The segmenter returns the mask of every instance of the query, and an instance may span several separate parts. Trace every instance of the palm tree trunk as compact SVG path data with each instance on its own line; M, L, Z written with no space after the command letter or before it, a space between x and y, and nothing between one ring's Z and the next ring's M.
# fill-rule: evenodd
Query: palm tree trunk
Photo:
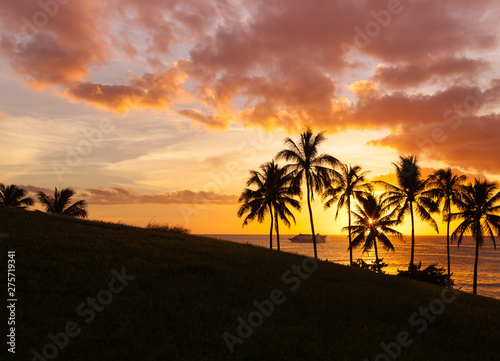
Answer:
M378 261L378 255L377 242L375 238L374 240L374 244L376 259L377 270L379 270Z
M277 248L279 252L280 250L280 245L279 230L279 226L278 222L279 218L278 217L277 211L275 208L275 226L277 237Z
M271 219L270 236L270 249L272 249L272 241L273 225L273 211L271 206L269 206L270 210Z
M475 262L474 267L473 286L473 294L477 294L477 270L478 266L479 250L479 243L477 239L476 240L476 245Z
M349 229L348 233L349 241L350 259L350 266L354 265L353 264L353 254L351 242L352 242L351 233L351 215L350 202L350 198L349 196L347 201L348 213L348 223Z
M447 252L448 270L448 281L450 278L450 222L449 215L451 211L451 209L449 209L448 212L447 231Z
M310 198L309 179L310 178L306 177L307 197L309 213L310 217L310 221L311 225L313 242L314 250L314 256L316 260L318 259L317 254L317 249L315 233L313 219L312 210L310 200L311 196Z
M410 201L410 211L411 217L412 237L411 253L410 264L410 272L413 272L414 264L414 256L415 236L414 220L413 207L413 203L414 202Z

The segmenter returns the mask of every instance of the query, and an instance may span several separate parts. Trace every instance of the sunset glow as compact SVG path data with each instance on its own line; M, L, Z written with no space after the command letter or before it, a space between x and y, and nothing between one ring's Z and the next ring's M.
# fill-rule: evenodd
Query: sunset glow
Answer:
M33 194L39 191L53 192L54 187L72 187L89 205L89 217L143 226L152 221L187 227L194 233L269 233L269 222L253 222L244 228L237 215L238 199L252 170L273 159L287 137L295 139L307 125L329 137L320 150L348 164L361 165L369 180L395 181L394 167L399 155L417 154L424 176L449 165L456 174L500 180L500 88L499 3L491 0L400 1L394 0L332 1L274 0L270 1L208 0L179 1L135 0L55 0L43 2L20 0L3 2L0 12L0 183L17 184ZM317 231L322 234L346 234L347 214L343 209L335 222L335 208L325 210L320 196L316 194L312 205ZM305 197L301 213L295 213L297 224L279 226L284 234L311 233ZM416 220L416 234L437 234L431 226ZM404 235L412 232L408 221L398 228ZM447 231L440 215L436 215L441 235Z

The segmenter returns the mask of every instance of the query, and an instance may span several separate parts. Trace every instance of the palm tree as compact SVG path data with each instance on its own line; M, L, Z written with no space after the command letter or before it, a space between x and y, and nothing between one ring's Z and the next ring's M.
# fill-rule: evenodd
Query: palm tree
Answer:
M286 138L284 143L287 148L281 151L275 156L275 160L284 160L291 163L285 166L293 178L292 185L295 189L300 189L305 179L306 185L307 202L309 212L315 258L317 259L317 252L316 237L311 206L311 201L314 200L314 192L321 194L326 187L330 183L335 172L332 168L338 165L339 161L331 155L325 154L319 154L319 146L327 140L323 131L314 135L310 127L300 135L300 139L297 144L291 138Z
M498 186L496 183L475 179L473 184L461 186L461 196L455 203L459 212L450 214L451 220L458 219L462 221L452 234L452 240L458 239L458 246L460 246L465 233L470 233L475 240L476 244L473 283L473 294L477 294L477 272L479 253L479 249L484 243L485 236L491 239L496 250L495 232L498 235L500 231L500 217L498 214L500 211L500 194Z
M277 249L280 250L279 231L279 220L281 219L286 226L290 227L289 216L295 222L295 218L287 206L289 206L300 211L301 209L300 202L292 197L298 194L296 190L290 186L292 179L289 173L287 174L285 168L280 168L275 162L268 162L260 166L261 172L250 170L251 176L247 183L247 187L256 186L256 190L248 188L244 190L238 201L243 203L238 211L238 217L242 217L244 214L248 213L244 220L243 227L255 219L262 223L267 213L271 215L270 240L270 247L272 250L272 242L273 224L275 228L277 236Z
M376 196L372 193L368 193L363 197L359 197L359 202L356 206L357 212L351 211L354 218L354 225L343 228L353 232L354 238L351 244L351 249L362 245L363 249L363 253L369 252L373 247L375 250L376 264L379 264L377 241L381 243L384 249L388 251L395 251L394 247L387 235L393 236L399 239L403 237L402 233L390 227L396 226L400 222L394 217L394 213L390 211L389 207L384 203L382 199Z
M407 157L400 156L399 163L393 163L396 169L396 174L398 183L398 187L382 181L376 182L384 185L387 191L384 198L385 205L391 207L395 207L398 221L403 222L404 218L409 214L411 218L412 238L411 254L409 270L412 272L414 268L415 225L414 212L422 220L431 224L438 234L439 232L437 224L430 214L439 211L438 204L432 199L432 195L426 192L427 185L428 181L421 178L420 167L416 156L411 155Z
M457 202L460 197L460 184L466 180L466 176L464 175L458 176L453 174L451 168L447 168L445 169L439 169L429 177L429 186L433 187L429 193L435 196L439 203L443 202L442 215L443 213L443 220L447 221L447 250L448 272L448 280L451 275L450 272L450 221L451 205Z
M61 190L56 189L55 187L54 196L48 196L43 192L38 192L38 198L41 203L45 206L47 213L62 215L79 218L87 218L86 202L82 200L76 202L69 207L70 200L75 194L74 190L70 188L66 188Z
M6 186L0 182L0 206L7 207L12 207L25 209L26 208L33 205L34 203L33 199L29 197L25 197L27 192L23 189L18 187L15 185L10 185Z
M368 172L361 172L361 167L342 164L341 167L340 172L334 175L333 183L323 194L323 199L330 197L324 205L325 209L329 208L335 204L337 204L337 208L335 216L335 220L337 219L340 209L346 206L348 214L348 228L349 232L348 237L349 241L350 261L350 265L353 266L353 257L351 244L352 240L350 227L351 225L351 198L358 200L361 196L365 196L366 192L370 192L373 190L371 185L365 182L365 174Z

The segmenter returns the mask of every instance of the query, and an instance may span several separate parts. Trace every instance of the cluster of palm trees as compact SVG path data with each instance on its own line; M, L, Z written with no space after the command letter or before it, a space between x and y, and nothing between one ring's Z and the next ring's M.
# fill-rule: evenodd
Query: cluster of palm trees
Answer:
M342 229L348 232L350 264L353 265L352 249L362 246L364 252L375 250L376 263L379 262L377 241L386 251L394 251L394 247L389 237L402 238L402 233L394 229L409 217L411 222L411 250L409 268L410 272L416 270L414 259L415 239L415 221L416 217L429 224L439 233L438 226L432 215L439 212L447 225L447 237L448 279L451 275L450 252L450 243L456 239L459 247L465 235L471 235L476 242L473 293L477 293L477 268L480 248L484 243L485 238L490 238L496 248L496 238L500 234L500 190L497 183L476 179L469 184L465 184L466 176L455 175L450 168L440 169L428 177L422 176L417 156L401 156L394 165L397 179L397 185L382 181L366 182L366 174L360 167L343 164L333 156L319 152L320 145L326 141L324 132L314 134L311 128L307 128L296 142L289 138L285 139L285 149L279 152L272 161L260 166L260 171L252 170L246 188L242 193L239 200L242 204L237 212L239 217L245 216L243 226L254 220L262 223L268 213L271 217L270 236L270 248L273 248L272 237L274 228L277 236L277 248L280 249L278 224L280 220L290 228L290 220L296 223L292 210L301 211L301 204L296 198L303 199L302 187L304 183L315 257L317 259L316 236L311 202L317 194L323 199L325 209L336 206L335 220L344 206L348 214L348 225ZM462 221L450 235L450 223L454 220ZM283 167L278 166L279 161L287 162ZM375 191L375 186L381 187L384 191Z
M71 199L75 194L74 190L70 188L60 189L55 188L54 194L49 196L42 192L37 192L37 198L45 209L47 213L62 215L79 218L87 218L87 206L85 200L80 200L72 204L71 203ZM14 185L10 185L6 186L0 183L0 207L19 208L26 208L35 204L34 200L30 197L26 197L27 194L26 190Z

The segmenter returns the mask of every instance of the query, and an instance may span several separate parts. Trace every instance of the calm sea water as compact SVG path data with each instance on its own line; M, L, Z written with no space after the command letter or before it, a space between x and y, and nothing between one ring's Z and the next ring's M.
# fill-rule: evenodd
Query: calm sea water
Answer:
M478 294L500 299L500 247L496 251L491 240L486 240L485 245L479 249L478 280ZM475 244L472 238L465 238L459 248L454 244L450 245L452 278L455 282L455 287L461 288L463 291L472 292L473 273L475 253ZM433 263L437 263L438 267L447 268L446 242L446 236L416 236L415 243L415 263L422 261L423 268ZM320 259L342 264L349 264L348 240L346 236L327 236L326 243L317 244L318 255ZM406 236L404 241L393 241L396 252L387 252L379 247L379 258L383 258L388 265L384 270L390 274L396 274L398 269L407 269L410 260L411 238ZM241 243L245 243L268 248L269 244L269 235L220 235L204 235L214 238ZM292 243L289 239L294 235L280 235L280 246L282 251L294 253L312 257L314 253L312 244L305 243ZM374 251L364 254L357 248L353 253L353 259L362 258L366 261L373 261L375 257ZM276 248L276 240L274 236L272 245Z

